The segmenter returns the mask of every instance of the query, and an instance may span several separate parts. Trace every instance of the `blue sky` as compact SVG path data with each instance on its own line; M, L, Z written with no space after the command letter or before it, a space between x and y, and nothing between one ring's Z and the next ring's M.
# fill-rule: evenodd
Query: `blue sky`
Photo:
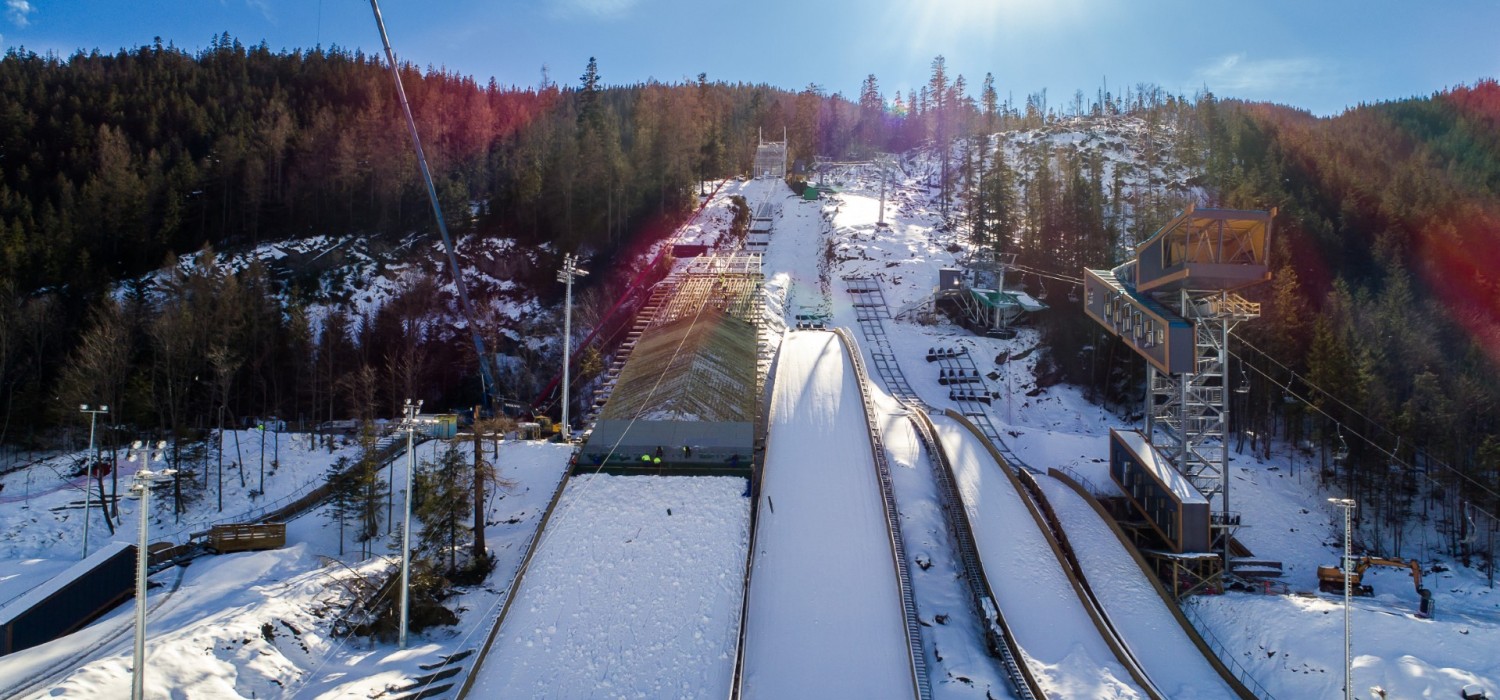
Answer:
M925 82L934 55L945 55L950 75L964 75L975 92L986 71L994 73L1000 91L1022 105L1027 94L1047 88L1049 104L1061 107L1080 89L1090 98L1107 81L1110 90L1151 82L1189 96L1206 85L1218 95L1285 103L1328 116L1356 104L1430 93L1448 86L1500 75L1500 1L1278 0L1252 3L1191 0L755 0L737 3L658 0L384 0L382 7L398 57L512 85L535 85L545 65L554 81L575 85L589 56L597 56L605 82L678 81L706 72L711 79L766 83L797 90L810 84L854 98L865 75L874 73L887 97ZM150 43L154 36L194 51L224 30L247 44L265 42L273 49L332 45L378 52L378 39L368 2L361 0L159 0L140 4L99 0L0 0L0 47L67 54L81 48L108 51Z

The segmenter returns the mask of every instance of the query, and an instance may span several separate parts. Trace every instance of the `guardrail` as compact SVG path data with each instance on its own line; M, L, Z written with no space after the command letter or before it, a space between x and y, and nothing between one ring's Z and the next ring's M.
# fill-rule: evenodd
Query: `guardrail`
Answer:
M193 535L216 525L290 520L300 516L323 501L331 490L329 479L312 478L290 493L242 512L185 527L172 532L154 536L153 540L159 542L168 541L180 545L188 543ZM406 445L404 441L397 441L377 450L377 470L384 468L397 458L405 453ZM414 441L414 447L429 441L431 437L420 437ZM342 476L360 468L357 461Z
M871 447L877 472L903 609L914 685L921 700L931 700L931 689L920 634L920 625L899 524L899 516L894 499L892 479L872 400L869 391L869 381L858 344L847 330L841 328L833 330L845 346L854 368L864 409Z
M1246 690L1259 700L1274 700L1274 696L1261 684L1238 662L1230 651L1206 626L1191 605L1178 606L1184 616L1190 623L1202 640L1213 653L1215 657L1228 666L1235 679L1245 686Z

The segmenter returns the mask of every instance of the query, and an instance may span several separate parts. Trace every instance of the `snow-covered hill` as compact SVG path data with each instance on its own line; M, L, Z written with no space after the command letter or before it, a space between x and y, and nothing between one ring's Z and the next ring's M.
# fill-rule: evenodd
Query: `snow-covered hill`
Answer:
M493 497L489 538L502 559L490 581L466 591L454 605L463 612L461 625L424 634L407 654L391 645L331 635L352 572L389 566L380 556L362 563L340 550L337 523L316 512L294 522L286 550L210 558L157 576L148 691L182 690L188 697L387 696L487 630L520 551L565 466L566 447L513 442L501 448L501 469L519 485ZM717 243L732 219L730 196L780 205L765 260L766 288L790 324L798 314L826 314L835 325L859 329L845 276L878 279L892 312L920 305L936 285L939 268L960 265L972 251L961 233L947 230L935 201L936 154L920 151L900 157L900 180L887 192L886 227L878 226L880 183L876 165L841 164L824 175L842 191L820 201L803 201L777 181L728 181L679 241ZM1269 457L1231 453L1232 493L1247 525L1238 536L1260 557L1286 563L1283 583L1263 590L1193 598L1186 606L1207 637L1275 698L1313 698L1339 695L1343 671L1342 600L1316 592L1316 566L1338 560L1338 516L1290 447L1281 445ZM1465 684L1500 692L1500 597L1478 571L1442 557L1424 562L1437 605L1435 619L1418 619L1415 589L1401 571L1368 573L1377 594L1353 605L1355 688L1357 697L1453 697ZM1127 426L1123 418L1089 402L1075 386L1038 386L1035 375L1043 340L1027 327L1011 340L977 337L941 319L925 325L902 315L886 322L890 347L915 391L935 407L955 406L923 353L934 346L965 347L998 395L987 412L1015 454L1033 466L1071 469L1103 494L1113 490L1105 468L1108 428ZM872 388L894 470L894 482L937 698L981 698L1007 695L1003 674L984 648L981 624L968 603L923 452L907 428L903 407L880 385ZM1169 130L1127 117L1069 122L998 136L1013 167L1026 168L1034 145L1099 154L1106 181L1135 194L1114 213L1127 236L1149 234L1135 229L1137 202L1164 207L1204 199ZM78 485L59 461L6 475L0 503L0 602L38 584L76 559ZM372 251L361 238L324 239L266 246L221 257L224 265L298 260L313 304L379 306L416 277L436 271L442 255L431 241ZM117 696L129 679L128 606L65 640L0 659L0 678L13 683L46 676L30 693L69 697ZM534 296L511 282L520 266L538 264L538 255L495 240L465 253L477 263L470 279L507 315L547 314ZM287 499L317 480L340 454L309 450L290 440L262 500ZM160 508L154 531L186 531L260 507L235 470L227 471L224 515L209 498L194 502L180 524ZM132 502L115 537L133 539ZM242 447L259 436L241 432Z

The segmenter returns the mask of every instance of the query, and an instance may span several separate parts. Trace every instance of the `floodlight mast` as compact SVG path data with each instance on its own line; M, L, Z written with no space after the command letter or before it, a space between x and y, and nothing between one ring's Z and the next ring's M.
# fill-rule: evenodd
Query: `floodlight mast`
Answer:
M557 280L566 283L563 364L562 404L561 411L562 436L565 442L571 442L572 437L569 412L570 407L571 321L572 289L575 278L589 275L588 271L577 267L577 255L570 253L564 256L563 268L558 274Z
M491 407L491 398L495 390L494 380L487 352L480 333L476 318L459 265L453 242L447 229L430 171L399 72L398 67L377 0L371 0L371 5L388 62L399 102L413 142L420 170L449 262L450 269L477 354L482 384L482 401L487 408Z

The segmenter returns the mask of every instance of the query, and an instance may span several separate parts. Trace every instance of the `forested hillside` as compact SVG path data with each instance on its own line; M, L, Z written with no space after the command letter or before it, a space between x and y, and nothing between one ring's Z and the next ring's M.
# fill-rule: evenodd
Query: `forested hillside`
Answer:
M582 59L577 80L523 88L485 84L439 69L402 68L449 222L463 239L510 239L553 255L578 250L605 271L641 241L659 236L693 206L701 180L745 173L761 129L769 139L789 138L793 160L857 159L924 148L936 165L926 182L951 228L1045 273L1077 278L1082 267L1109 267L1185 204L1278 209L1273 284L1252 291L1266 315L1239 330L1254 402L1232 411L1243 435L1289 435L1327 451L1337 446L1340 424L1382 446L1350 439L1351 457L1337 476L1361 490L1384 477L1390 458L1454 465L1467 492L1495 507L1500 453L1500 128L1500 87L1490 80L1429 97L1365 106L1325 120L1288 107L1173 95L1148 84L1050 105L1045 92L1011 105L993 77L950 76L939 56L926 86L887 95L872 74L854 100L809 85L800 91L709 81L609 86L606 67ZM334 49L275 53L225 36L197 55L159 44L121 53L50 57L12 50L0 64L0 441L28 440L72 416L71 405L110 396L120 422L178 432L223 405L236 415L277 414L327 419L391 404L408 385L461 395L472 361L448 334L413 336L433 289L409 290L367 317L350 308L310 324L301 288L254 265L232 274L205 261L157 291L126 283L160 267L168 256L322 234L396 239L433 228L388 76L376 58ZM1111 353L1058 286L1046 324L1052 378L1106 389L1122 402L1139 393L1125 353ZM1285 391L1309 395L1326 415L1273 399ZM553 260L537 259L536 281L550 280Z

